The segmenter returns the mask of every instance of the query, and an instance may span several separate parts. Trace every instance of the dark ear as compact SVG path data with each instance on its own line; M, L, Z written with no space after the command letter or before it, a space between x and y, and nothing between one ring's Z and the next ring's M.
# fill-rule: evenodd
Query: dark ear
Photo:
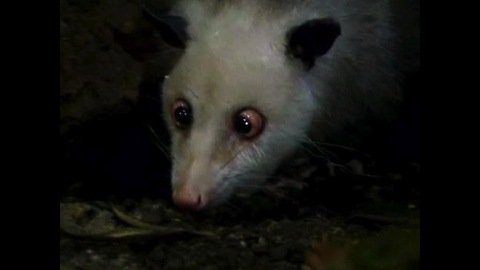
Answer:
M341 28L338 22L329 18L322 19L313 19L291 29L287 35L287 53L292 56L301 60L305 64L307 69L311 69L314 65L316 58L323 55L329 51L333 45L335 40L341 33Z
M184 49L189 38L187 31L188 23L184 18L178 16L168 15L155 15L145 8L143 8L142 12L145 17L151 22L160 33L165 42L175 47Z

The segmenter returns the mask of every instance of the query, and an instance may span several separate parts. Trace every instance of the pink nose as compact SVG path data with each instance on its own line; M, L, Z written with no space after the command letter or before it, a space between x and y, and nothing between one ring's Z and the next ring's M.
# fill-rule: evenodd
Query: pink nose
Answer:
M200 210L205 207L206 203L206 201L204 197L203 197L197 192L191 189L189 185L184 185L182 188L174 192L173 196L173 200L174 202L178 207L187 209L192 210Z

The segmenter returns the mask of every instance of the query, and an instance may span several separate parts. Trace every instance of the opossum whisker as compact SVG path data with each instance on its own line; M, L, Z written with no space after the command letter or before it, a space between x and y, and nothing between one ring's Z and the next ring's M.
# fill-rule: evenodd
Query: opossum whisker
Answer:
M261 191L272 194L279 197L293 201L298 201L298 200L292 197L288 196L284 193L280 192L276 187L263 184L256 185L252 184L241 183L238 187L241 188L248 188L248 189Z
M302 145L300 145L299 148L306 152L308 154L313 157L321 158L326 161L328 161L330 160L330 156L329 158L328 154L322 153L318 153L320 154L315 153L310 147Z
M261 159L264 158L265 154L263 150L254 144L250 147L253 149L252 160L253 162L257 162Z
M318 150L326 153L329 154L336 159L339 160L339 157L331 152L322 147L324 145L341 148L347 150L354 152L359 150L346 146L338 145L334 144L330 144L321 142L314 142L312 139L312 145L314 145ZM330 166L334 166L342 169L343 170L348 173L354 173L354 171L346 166L336 162L331 161L327 156L326 160ZM308 150L304 148L304 149L308 151Z
M224 178L224 181L237 182L242 186L249 186L254 187L255 185L249 183L253 183L258 182L255 180L264 179L275 179L276 176L275 176L268 174L256 172L237 172L232 174L231 174ZM265 186L265 184L257 184L258 187L263 186ZM278 177L276 178L282 180L280 179L282 178Z
M347 150L354 152L360 151L359 150L354 148L342 145L336 144L327 143L323 142L317 142L317 144L328 146L339 148Z
M162 100L158 98L150 96L145 96L143 97L157 102L158 102L161 107L162 105Z
M193 93L192 94L195 98L196 99L197 99L198 101L199 97L195 91L194 92L193 88L187 86L186 88L189 92Z
M328 161L331 158L329 157L337 158L339 157L332 152L327 150L319 143L314 141L310 138L309 137L305 137L303 141L305 143L307 143L307 145L311 145L316 150L322 154L324 154L325 158L326 156ZM318 156L316 157L320 157L322 156ZM301 146L304 147L306 146Z
M344 145L329 143L322 141L316 141L308 137L307 139L310 144L323 149L325 149L321 147L326 146L331 147L338 148L353 152L357 152L360 150L358 149Z
M221 170L223 169L235 159L242 151L245 147L246 146L242 146L237 152L236 150L236 153L221 166L220 169Z
M157 148L168 158L174 160L175 160L175 157L170 153L169 149L170 148L166 146L164 142L161 141L158 135L151 125L150 123L146 122L144 123L153 138L152 141Z
M169 151L165 149L165 145L164 147L159 141L154 140L154 141L151 142L157 147L155 148L158 148L167 158L171 159L174 157L168 152Z

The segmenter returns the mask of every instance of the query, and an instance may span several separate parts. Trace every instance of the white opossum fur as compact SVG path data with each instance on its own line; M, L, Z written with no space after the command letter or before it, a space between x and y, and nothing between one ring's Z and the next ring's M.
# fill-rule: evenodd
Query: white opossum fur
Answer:
M345 0L309 1L295 0L291 1L255 0L224 1L186 0L176 5L171 14L182 17L188 22L186 46L183 55L164 83L163 90L164 114L172 139L171 151L173 162L172 176L173 198L177 204L197 210L223 202L239 188L259 186L270 176L283 160L291 155L313 133L317 140L359 119L367 112L389 113L391 107L400 100L399 74L400 64L396 55L396 38L391 28L391 9L388 1ZM332 18L340 26L341 32L327 52L315 56L311 65L287 53L287 38L291 31L310 19ZM232 127L232 120L239 111L251 107L263 116L264 126L260 134L252 140L247 140L238 135ZM191 109L191 125L182 129L176 125L172 106L179 100L185 100ZM304 48L294 48L301 54Z

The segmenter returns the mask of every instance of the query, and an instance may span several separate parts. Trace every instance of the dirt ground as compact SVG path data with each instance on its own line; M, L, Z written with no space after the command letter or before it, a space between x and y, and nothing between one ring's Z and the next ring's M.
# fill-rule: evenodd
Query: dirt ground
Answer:
M421 170L418 160L410 158L389 158L377 151L372 154L335 145L324 145L321 150L303 153L280 169L268 186L251 195L240 194L225 206L203 213L188 213L177 210L170 201L169 160L156 144L168 144L168 137L161 121L158 85L181 53L165 45L153 28L142 16L139 0L61 0L60 42L61 66L60 86L61 113L62 173L65 179L60 196L60 269L301 269L305 263L314 269L420 269L419 239ZM154 5L148 7L157 11L163 9L161 1Z

